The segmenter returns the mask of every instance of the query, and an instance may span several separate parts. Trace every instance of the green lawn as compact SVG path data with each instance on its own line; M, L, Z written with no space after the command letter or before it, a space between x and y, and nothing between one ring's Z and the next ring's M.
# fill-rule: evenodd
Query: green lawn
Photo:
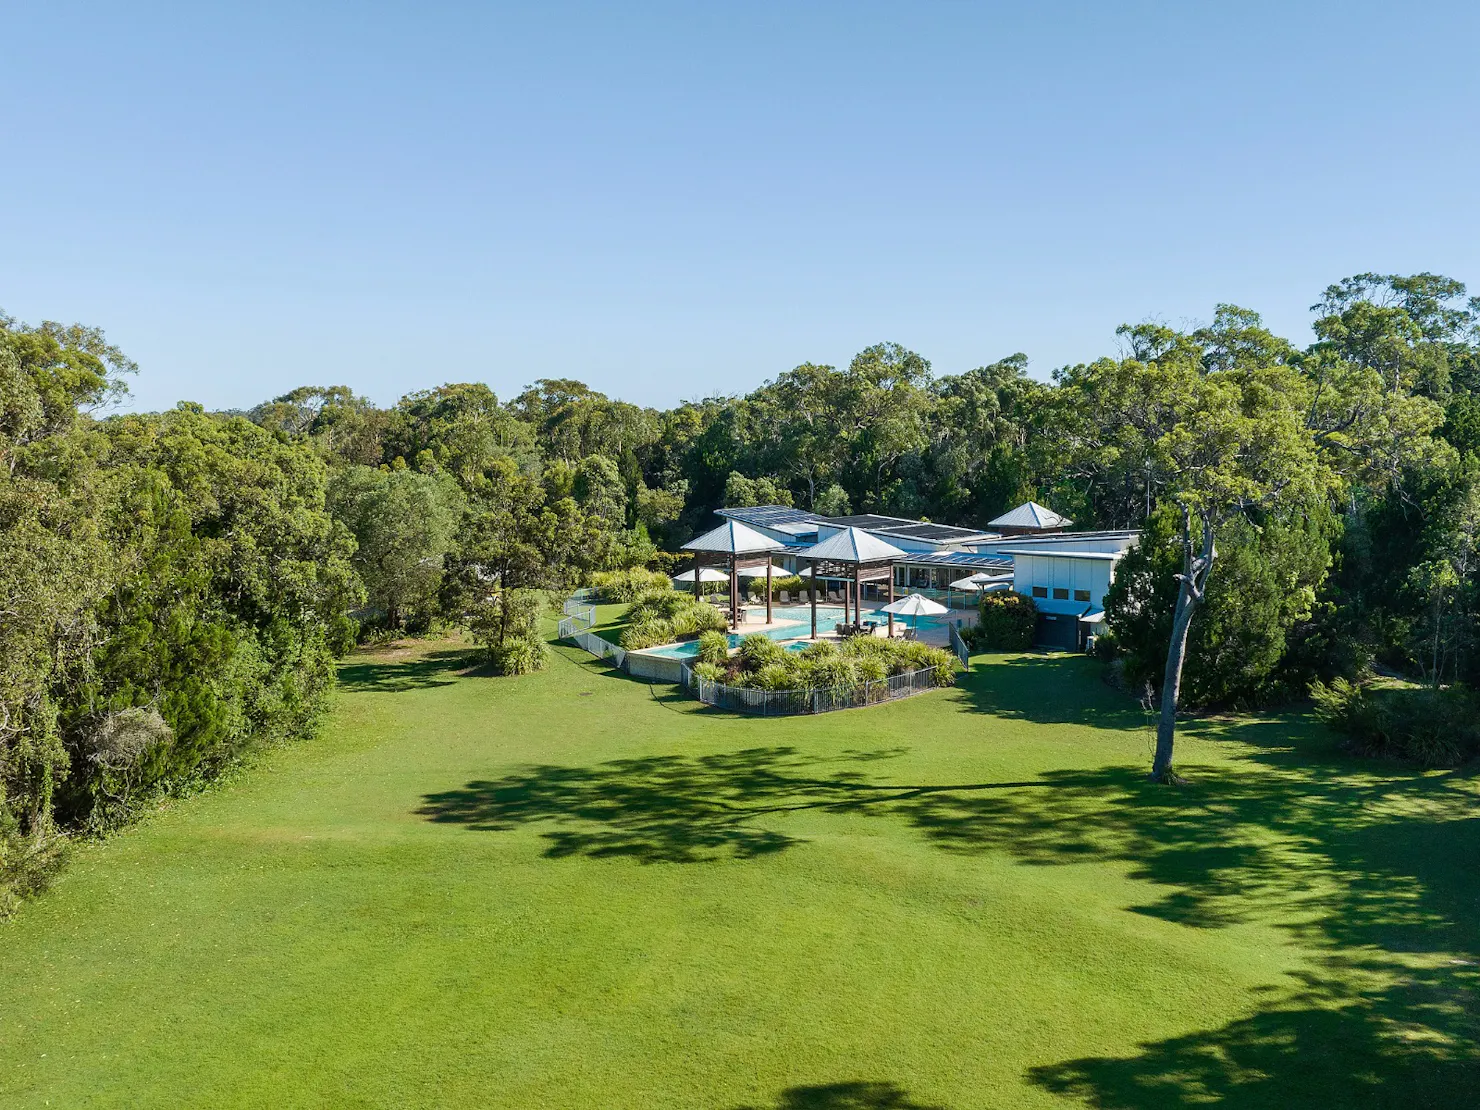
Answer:
M466 656L448 649L350 660L333 721L319 739L277 752L228 787L176 805L78 858L53 890L0 929L0 1106L695 1108L777 1110L1052 1107L1474 1107L1480 1099L1476 988L1480 943L1480 789L1475 778L1339 760L1320 731L1288 718L1194 723L1181 742L1186 789L1144 785L1149 740L1140 711L1100 684L1094 663L1078 657L983 657L958 687L876 709L788 720L739 719L701 710L670 689L627 680L562 647L543 674L514 681L459 674Z

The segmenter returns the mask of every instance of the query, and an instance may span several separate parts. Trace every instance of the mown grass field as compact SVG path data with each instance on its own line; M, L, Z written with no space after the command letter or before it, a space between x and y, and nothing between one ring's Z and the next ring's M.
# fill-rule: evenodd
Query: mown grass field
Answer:
M1472 1107L1479 1104L1480 783L1465 775L1343 760L1321 731L1294 717L1193 722L1180 745L1186 789L1147 786L1148 737L1140 710L1099 683L1094 663L1077 657L982 657L959 687L881 708L782 721L714 715L668 689L627 680L563 647L543 674L511 681L468 674L465 650L450 644L348 660L334 717L319 739L277 752L224 788L171 806L125 834L81 851L56 888L0 929L0 1106L693 1108L775 1110L1045 1107Z

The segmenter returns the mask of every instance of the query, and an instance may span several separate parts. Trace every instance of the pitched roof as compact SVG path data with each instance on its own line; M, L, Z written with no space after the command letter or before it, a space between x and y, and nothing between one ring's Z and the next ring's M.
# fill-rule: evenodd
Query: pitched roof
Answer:
M740 555L775 551L784 549L785 545L737 521L727 520L724 524L682 545L684 550Z
M862 529L850 526L799 553L799 557L849 563L864 563L906 558L905 552Z
M736 520L751 526L762 527L774 527L792 525L815 525L817 518L814 514L788 506L773 505L727 507L716 510L717 514L724 518Z
M1044 529L1066 527L1072 524L1071 520L1033 501L1029 501L988 522L988 527L1011 527Z

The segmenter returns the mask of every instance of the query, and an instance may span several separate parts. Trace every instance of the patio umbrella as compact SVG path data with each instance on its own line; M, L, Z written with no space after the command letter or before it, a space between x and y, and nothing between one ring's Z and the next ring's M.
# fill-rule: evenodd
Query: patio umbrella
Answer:
M699 579L701 583L710 582L728 582L729 578L727 574L713 567L700 568ZM695 570L691 570L673 576L673 582L693 583Z
M994 584L1009 582L1012 577L1010 573L1004 574L998 573L978 572L967 577L953 581L949 584L951 589L961 591L965 593L980 593L990 588Z
M750 567L737 569L737 576L743 578L765 578L767 573L767 567L763 565L759 567ZM790 572L773 563L770 568L773 576L789 576Z
M912 617L911 628L915 628L915 619L920 615L938 615L950 612L947 608L919 594L911 594L899 600L883 607L881 611L901 616L908 616Z

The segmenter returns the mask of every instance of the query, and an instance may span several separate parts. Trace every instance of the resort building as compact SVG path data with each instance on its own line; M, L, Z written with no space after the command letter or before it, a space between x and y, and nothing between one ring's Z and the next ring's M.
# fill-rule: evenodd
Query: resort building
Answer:
M903 553L894 560L894 591L961 600L960 580L976 577L977 589L1010 588L1034 599L1039 611L1038 641L1042 646L1081 649L1089 636L1103 632L1104 599L1118 561L1140 535L1134 530L1070 532L1071 519L1030 501L993 520L993 530L979 530L880 515L829 517L777 504L718 509L720 517L743 524L780 544L773 559L792 574L804 569L799 554L852 528L876 537ZM887 594L887 581L863 583L863 598L876 600Z

